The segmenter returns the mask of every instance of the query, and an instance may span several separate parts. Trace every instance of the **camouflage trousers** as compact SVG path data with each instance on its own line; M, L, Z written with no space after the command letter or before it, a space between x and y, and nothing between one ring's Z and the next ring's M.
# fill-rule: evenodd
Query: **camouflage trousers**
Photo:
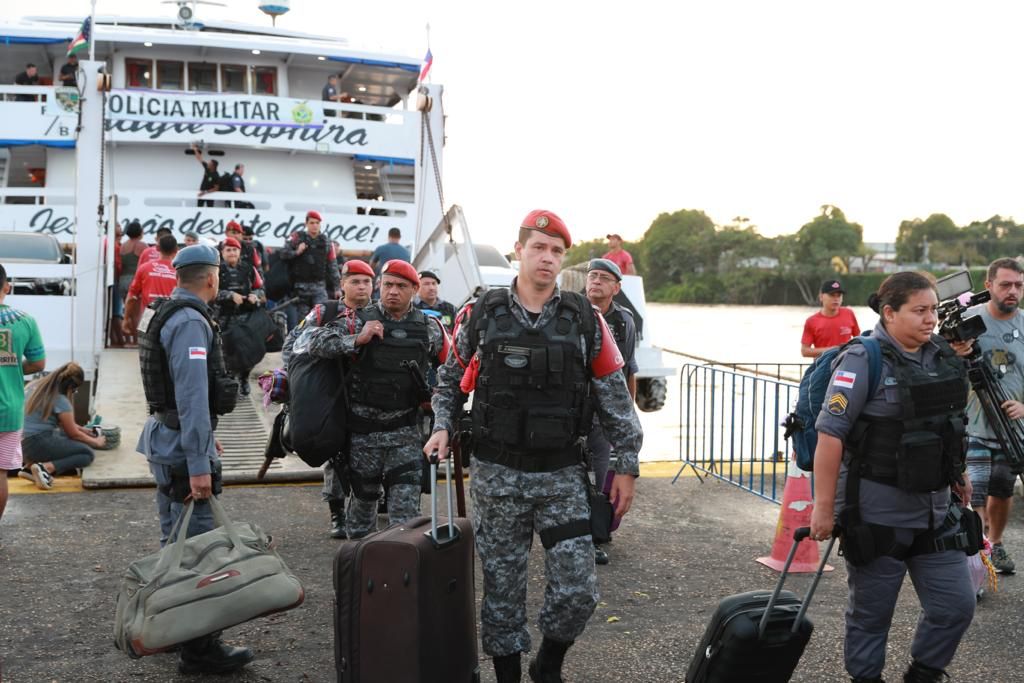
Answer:
M473 458L472 463L471 492L476 547L481 561L483 588L481 615L481 635L484 652L493 657L531 650L531 642L527 627L526 601L528 560L534 533L591 516L582 470L575 466L548 473L527 473ZM560 541L544 551L547 581L544 601L539 617L539 628L543 635L564 642L573 641L582 634L596 607L598 597L592 537L588 534Z
M297 282L293 284L292 296L299 298L294 304L297 316L296 320L300 321L304 319L314 305L325 303L328 299L328 295L324 283L320 282Z
M344 502L346 495L341 476L337 472L333 462L329 460L323 467L323 479L322 496L323 500L329 503L336 502Z
M401 523L419 515L423 457L421 440L417 427L409 426L390 431L351 435L350 456L350 475L352 494L349 498L346 514L348 538L359 538L376 529L377 505L382 483L388 487L388 514L390 523Z

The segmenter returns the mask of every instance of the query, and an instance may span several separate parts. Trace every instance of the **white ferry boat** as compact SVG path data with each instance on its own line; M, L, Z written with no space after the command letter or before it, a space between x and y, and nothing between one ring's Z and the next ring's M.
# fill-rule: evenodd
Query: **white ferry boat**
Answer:
M324 216L323 231L348 251L369 251L386 240L389 228L399 228L417 263L446 272L444 297L458 304L483 286L507 285L514 271L497 249L474 246L459 208L444 213L440 196L444 132L441 85L420 82L421 57L361 51L338 39L276 28L200 18L195 3L182 1L176 17L96 16L92 25L94 57L81 53L75 86L62 85L59 78L69 43L81 26L82 17L30 17L0 24L0 77L10 85L0 85L0 258L20 287L9 303L34 315L41 325L51 368L74 357L95 388L113 282L114 225L139 220L147 237L166 226L182 241L187 231L219 241L229 220L250 227L267 248L279 246L313 208ZM204 158L218 160L221 175L243 163L246 194L216 192L197 198L203 172L191 148L198 143ZM661 408L666 370L646 334L641 343L641 408ZM10 233L35 233L55 237L67 255L16 262L4 240ZM348 94L347 102L322 102L321 92L331 74L338 75L338 92ZM38 86L12 85L29 63L38 67ZM643 314L643 286L638 278L626 287L635 307Z

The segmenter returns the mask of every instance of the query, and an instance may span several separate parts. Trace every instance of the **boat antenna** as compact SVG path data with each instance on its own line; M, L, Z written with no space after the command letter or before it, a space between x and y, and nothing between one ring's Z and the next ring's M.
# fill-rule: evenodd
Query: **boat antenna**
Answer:
M91 4L89 28L91 34L89 37L89 57L90 61L95 61L95 48L96 40L95 36L96 28L95 20L96 8L96 4L97 0L91 0Z
M428 49L427 51L428 55L431 51L430 38L430 25L428 21L425 26L426 32L426 40ZM428 69L427 75L427 79L428 83L432 83L432 77Z

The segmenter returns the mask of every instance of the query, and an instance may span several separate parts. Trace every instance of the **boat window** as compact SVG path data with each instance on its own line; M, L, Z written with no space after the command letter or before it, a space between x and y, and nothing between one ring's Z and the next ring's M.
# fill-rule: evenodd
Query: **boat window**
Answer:
M157 88L171 90L184 90L184 85L183 75L184 73L184 66L182 62L177 61L157 60Z
M253 66L253 93L263 95L277 95L277 71L276 67L260 66Z
M246 81L246 66L222 64L221 67L221 92L247 93L248 89Z
M217 80L216 67L214 64L189 62L189 90L199 92L217 92Z
M152 78L153 64L152 60L127 58L125 61L126 77L126 88L143 88L147 89L152 88Z

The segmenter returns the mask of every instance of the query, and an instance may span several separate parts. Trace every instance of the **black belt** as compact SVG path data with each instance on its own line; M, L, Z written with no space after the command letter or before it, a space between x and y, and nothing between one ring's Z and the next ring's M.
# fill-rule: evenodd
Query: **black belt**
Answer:
M158 422L173 430L180 430L181 426L178 411L174 410L156 411L152 413L152 417ZM212 429L216 429L219 419L215 416L211 416L210 420Z
M530 473L551 472L581 463L582 452L579 446L572 446L566 450L550 451L527 453L516 453L498 450L483 444L475 443L473 451L473 456L482 461L498 464L520 471Z

